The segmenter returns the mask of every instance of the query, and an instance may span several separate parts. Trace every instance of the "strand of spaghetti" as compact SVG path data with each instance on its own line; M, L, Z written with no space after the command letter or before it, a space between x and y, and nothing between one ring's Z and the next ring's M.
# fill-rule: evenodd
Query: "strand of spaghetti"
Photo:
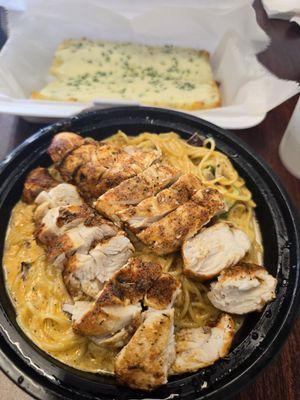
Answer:
M45 349L45 350L49 351L58 352L66 351L75 347L79 346L85 339L79 338L77 339L75 339L69 340L65 342L52 343L46 343L46 341L43 345Z
M190 301L190 295L186 285L186 278L184 278L182 282L182 287L183 299L183 306L180 314L180 318L183 319L185 316L188 310Z
M203 142L203 144L206 148L207 146L205 145L210 144L210 148L209 146L208 151L204 156L200 162L200 163L198 166L200 177L203 183L207 182L206 181L205 177L203 176L202 169L203 164L212 154L214 150L215 146L215 143L210 137Z

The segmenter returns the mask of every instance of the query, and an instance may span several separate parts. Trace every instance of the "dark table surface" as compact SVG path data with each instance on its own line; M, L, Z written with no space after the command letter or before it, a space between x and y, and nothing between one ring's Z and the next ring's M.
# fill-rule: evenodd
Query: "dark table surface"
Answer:
M250 384L235 400L300 400L300 318L296 322L282 351L258 378L255 382ZM281 162L278 153L278 147L283 134L297 101L297 95L269 112L263 123L253 128L233 132L244 140L266 161L279 177L296 206L300 211L300 182L287 171ZM300 27L283 20L269 19L258 0L254 4L256 10L258 22L271 38L272 42L268 49L259 55L260 61L271 71L281 78L300 81ZM29 123L17 117L0 114L0 159L4 158L12 149L43 125ZM15 388L6 387L4 392L0 384L0 398L8 400L17 398ZM14 384L6 382L8 386Z

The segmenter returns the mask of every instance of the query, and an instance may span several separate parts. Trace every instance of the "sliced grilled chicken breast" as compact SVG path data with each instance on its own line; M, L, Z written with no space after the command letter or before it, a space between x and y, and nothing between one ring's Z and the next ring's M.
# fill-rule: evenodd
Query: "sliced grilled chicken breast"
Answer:
M134 389L151 390L163 384L167 383L168 371L175 358L174 325L174 309L168 310L147 312L145 320L141 326L137 330L127 345L121 351L118 355L115 362L115 372L118 382L129 386Z
M93 187L98 181L107 168L111 167L115 161L119 150L103 142L94 142L92 143L85 143L74 150L66 157L64 159L59 166L59 170L63 179L69 182L76 183L82 192L89 194Z
M117 156L115 161L112 166L103 173L100 180L97 185L97 193L95 197L97 197L104 193L108 190L119 185L123 181L141 173L155 162L161 158L161 153L157 150L146 150L135 147L128 146L121 151Z
M77 191L76 187L72 185L64 183L60 183L60 184L56 186L48 191L43 191L36 197L35 202L37 207L34 213L34 218L35 222L39 223L49 210L56 207L66 206L73 205L82 205L83 202Z
M225 357L229 352L232 342L234 334L234 320L227 314L222 314L214 327L184 328L179 331L176 336L176 358L174 363L172 366L172 373L179 374L196 371L201 368L211 365L219 359Z
M191 200L178 207L178 208L150 226L137 235L140 240L154 252L160 255L168 254L179 250L183 242L194 235L215 215L224 210L225 205L221 195L217 190L206 188L200 190L193 196Z
M138 318L139 320L142 309L140 303L123 305L114 304L110 306L105 306L95 309L94 304L89 308L80 309L81 312L78 312L78 307L77 303L83 303L81 302L75 302L75 313L73 310L72 321L74 331L84 336L88 336L93 338L93 341L100 343L113 337L114 335L130 325L135 325Z
M64 132L54 136L48 152L52 159L58 166L61 175L65 181L75 183L83 196L88 199L96 199L103 193L109 189L116 186L122 181L140 173L161 157L161 152L157 150L146 150L131 146L128 146L121 150L110 144L95 141L92 139L83 139L79 135L68 132Z
M144 299L144 304L149 307L155 309L166 309L172 307L175 300L180 291L181 284L177 279L170 274L164 272L155 282L155 283L150 289L147 293Z
M93 342L99 346L108 348L117 349L124 347L128 342L130 339L132 335L130 332L131 325L129 325L113 335L114 336L110 336L107 338L100 338L91 336L90 338ZM141 317L139 317L139 320L141 320Z
M80 319L83 315L91 309L93 305L93 301L77 301L73 303L75 304L64 304L61 309L72 316L72 321L76 321Z
M158 264L150 263L145 263L138 259L131 259L127 264L118 271L114 273L110 280L105 285L98 297L89 310L74 321L73 327L76 332L85 336L95 336L99 338L106 338L110 335L111 336L131 323L138 316L141 311L141 306L139 302L159 277L161 273L161 268Z
M86 141L79 135L75 133L69 132L62 132L57 134L53 137L52 141L48 149L48 153L55 164L59 163L70 153L75 149L80 146Z
M130 229L135 232L146 227L159 220L169 213L177 208L182 204L188 201L199 189L203 187L199 179L194 174L184 174L172 185L168 188L163 190L156 195L149 197L142 201L136 206L129 206L128 208L117 213L118 217L129 226Z
M208 296L209 299L216 308L234 314L244 314L255 311L261 311L264 306L275 298L275 292L277 281L274 277L270 275L264 267L253 264L242 263L238 265L224 270L220 275L217 282L212 283Z
M108 281L114 273L127 263L127 262L132 255L134 250L133 246L128 238L122 234L121 234L105 240L99 243L86 254L77 253L69 258L65 266L63 273L64 282L70 294L74 297L81 296L83 293L95 299L103 287L104 282Z
M96 209L101 213L114 220L118 220L116 213L126 208L130 205L135 205L142 201L142 200L155 194L167 186L171 184L180 176L180 172L176 169L170 166L164 165L154 164L138 175L124 181L114 188L107 191L106 193L99 197L95 204Z
M184 262L184 272L185 274L203 281L210 279L219 274L222 270L235 264L243 258L252 245L247 235L241 230L236 228L231 224L220 222L208 228L203 229L200 233L184 242L182 249L182 254Z
M119 349L123 347L127 344L134 333L143 321L142 313L137 313L135 317L131 320L132 321L119 331L113 335L109 334L105 337L101 337L93 336L89 337L93 342L99 346L108 348Z
M98 317L99 324L103 324L103 330L104 334L96 336L86 334L88 333L87 329L85 336L89 336L89 339L100 346L112 348L120 348L127 344L131 336L142 322L141 309L140 303L135 305L121 306L118 305L114 308L108 307L104 307ZM73 327L80 322L81 318L93 308L93 302L83 301L75 301L75 304L64 304L62 310L71 315Z
M84 254L87 254L93 243L98 242L102 240L117 235L117 229L113 224L97 215L95 213L82 223L64 233L52 242L49 246L47 254L47 258L53 265L62 267L64 265L66 258L70 256L76 252Z
M38 167L31 171L26 178L25 182L22 196L22 200L27 203L33 203L37 196L43 191L48 190L58 185L59 182L52 178L46 168Z
M66 232L68 230L75 227L86 220L94 215L92 209L85 205L69 205L71 206L55 207L50 209L45 215L42 219L41 224L36 233L37 239L41 242L46 244L49 243L59 236Z
M90 162L81 166L77 171L75 176L75 180L81 192L86 195L85 197L96 199L107 190L116 186L124 180L136 175L146 169L154 162L159 159L160 155L157 151L153 150L145 151L136 148L135 151L128 152L124 150L119 150L115 151L114 156L100 162Z
M113 301L129 303L128 302L134 303L140 301L159 278L162 273L161 265L150 262L145 262L137 258L134 258L129 260L127 264L116 272L113 275L105 286L97 300L100 303L110 304Z

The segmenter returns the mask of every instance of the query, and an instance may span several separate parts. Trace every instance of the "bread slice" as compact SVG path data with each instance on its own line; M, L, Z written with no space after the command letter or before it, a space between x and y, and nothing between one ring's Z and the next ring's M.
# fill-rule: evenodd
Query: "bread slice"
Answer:
M134 100L142 104L171 108L177 108L187 110L193 110L213 108L221 105L220 91L216 82L214 81L208 52L173 46L152 46L130 43L122 43L103 41L94 41L86 39L75 40L71 39L61 43L56 52L50 72L54 79L39 92L33 92L31 98L50 100L87 102L96 98Z

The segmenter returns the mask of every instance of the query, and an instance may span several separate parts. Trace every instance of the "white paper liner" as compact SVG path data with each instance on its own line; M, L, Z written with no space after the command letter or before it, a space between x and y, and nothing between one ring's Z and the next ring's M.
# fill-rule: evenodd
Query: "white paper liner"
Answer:
M257 24L255 14L250 0L189 0L184 2L175 0L132 1L126 0L53 0L49 2L38 0L26 0L27 12L11 11L9 15L9 38L0 55L0 111L30 117L60 118L69 116L94 106L93 101L87 104L36 100L27 99L32 91L39 91L50 79L48 71L58 44L65 39L86 37L92 39L102 39L120 41L130 41L151 44L171 44L208 50L211 54L212 64L215 78L220 84L222 99L222 107L216 109L188 112L227 128L245 128L258 124L265 116L268 111L300 91L297 83L280 79L271 74L258 62L255 54L265 49L269 43L268 37ZM99 100L97 108L108 107ZM117 101L113 104L127 104L127 102Z
M299 0L262 0L265 9L269 17L273 18L286 19L299 24L300 26L300 4Z

